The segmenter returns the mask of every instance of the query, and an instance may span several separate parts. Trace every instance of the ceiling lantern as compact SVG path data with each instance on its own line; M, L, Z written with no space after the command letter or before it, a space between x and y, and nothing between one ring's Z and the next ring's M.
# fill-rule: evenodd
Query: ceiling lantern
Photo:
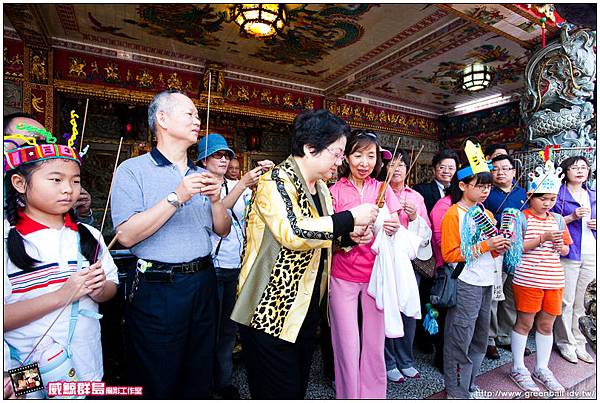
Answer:
M473 92L481 90L485 88L490 84L491 80L491 73L489 68L485 65L476 63L466 67L463 72L463 81L462 88Z
M240 27L240 32L244 35L249 35L257 38L264 39L271 38L281 32L287 22L287 12L283 4L234 4L231 14L231 19L235 21Z

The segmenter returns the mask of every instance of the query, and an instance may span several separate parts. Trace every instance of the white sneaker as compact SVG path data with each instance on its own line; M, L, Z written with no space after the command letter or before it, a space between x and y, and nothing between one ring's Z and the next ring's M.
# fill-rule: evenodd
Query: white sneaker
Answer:
M587 363L593 364L595 362L593 357L588 353L584 350L577 349L576 351L576 355L578 359Z
M540 390L533 380L529 372L526 368L524 369L517 369L519 370L512 369L509 376L521 390L526 391L524 392L531 391L540 391Z
M387 372L387 378L389 381L397 383L401 383L405 382L405 378L400 371L396 368L393 369L388 371Z
M566 390L557 380L553 374L549 369L545 368L535 368L532 374L532 377L540 382L550 391L557 392L561 392Z
M420 378L420 374L418 370L417 371L414 367L410 367L406 369L401 369L402 374L406 377L416 379Z

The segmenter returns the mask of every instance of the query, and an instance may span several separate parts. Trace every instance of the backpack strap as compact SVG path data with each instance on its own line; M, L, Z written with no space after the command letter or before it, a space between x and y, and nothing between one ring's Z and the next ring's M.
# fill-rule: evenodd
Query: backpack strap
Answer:
M215 249L214 257L218 256L223 239L223 237L221 237ZM241 224L234 211L232 207L230 210L233 218L238 224L241 228ZM225 194L228 195L228 192L227 179L224 179L223 185L225 188Z
M101 319L103 315L93 311L86 309L79 309L79 300L72 302L71 309L71 313L69 323L69 328L67 340L67 344L66 348L68 357L71 358L72 355L71 350L71 345L74 334L75 329L79 315L80 315L96 319ZM80 246L79 245L78 252L78 258L77 262L78 266L78 271L82 269L83 257ZM79 232L78 234L78 242L80 241Z

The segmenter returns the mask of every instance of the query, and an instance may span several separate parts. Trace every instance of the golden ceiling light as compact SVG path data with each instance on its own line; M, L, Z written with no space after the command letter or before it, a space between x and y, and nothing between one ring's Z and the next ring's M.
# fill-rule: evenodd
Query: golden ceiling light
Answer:
M282 31L287 22L287 11L284 4L235 4L231 10L231 19L237 23L240 27L240 33L263 39L267 39L273 37Z
M463 82L462 87L467 90L475 92L481 90L485 88L490 84L491 80L491 73L488 67L479 63L475 63L466 67L463 72Z

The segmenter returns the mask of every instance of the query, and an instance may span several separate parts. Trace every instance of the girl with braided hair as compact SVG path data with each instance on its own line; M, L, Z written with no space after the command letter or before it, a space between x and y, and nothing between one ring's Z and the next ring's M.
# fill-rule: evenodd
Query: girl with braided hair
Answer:
M25 361L40 338L47 333L51 341L40 344L35 354L44 354L44 344L58 344L64 347L72 361L74 371L79 381L101 381L103 373L98 304L115 296L118 281L117 269L98 231L90 226L76 222L72 208L80 193L80 156L74 148L56 144L39 144L35 143L4 152L5 211L4 236L4 340L11 352L11 360L4 365L12 368L30 363ZM61 312L68 304L72 305L70 312Z

